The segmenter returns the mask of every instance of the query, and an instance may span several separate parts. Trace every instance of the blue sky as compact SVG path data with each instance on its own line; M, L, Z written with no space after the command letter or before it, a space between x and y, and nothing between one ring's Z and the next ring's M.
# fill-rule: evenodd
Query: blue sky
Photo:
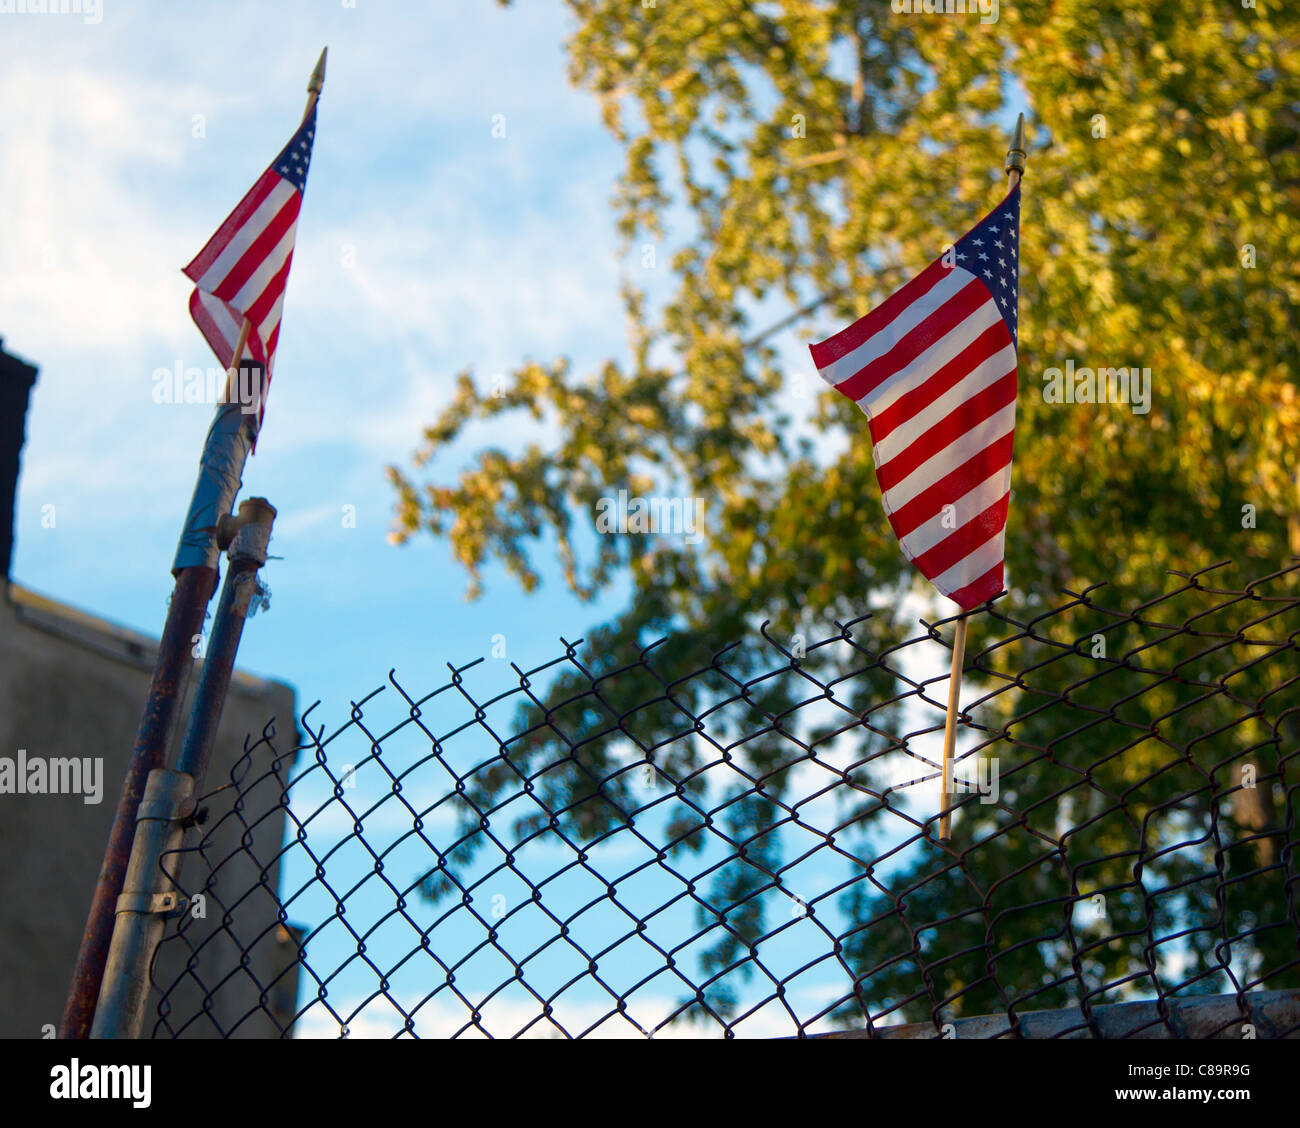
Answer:
M0 334L7 349L39 365L23 460L13 577L22 584L150 634L159 631L171 585L169 568L212 407L154 402L154 371L215 363L186 310L190 286L180 271L297 127L308 75L322 45L330 45L329 68L264 430L245 474L243 496L264 495L280 510L265 579L273 592L270 613L252 620L241 647L241 667L294 685L301 710L320 699L313 721L333 730L347 718L350 702L384 683L392 666L408 689L428 690L504 635L507 658L526 668L546 661L624 604L626 587L589 606L570 596L543 550L543 588L531 597L493 567L484 599L465 602L466 577L444 544L422 537L403 549L388 544L393 502L383 467L405 463L464 367L486 381L525 360L570 356L578 372L626 351L618 242L608 201L622 161L591 96L568 86L563 45L569 22L559 1L504 11L486 0L449 0L424 6L392 1L162 4L104 0L99 23L73 15L0 15ZM434 465L446 481L482 442L517 445L523 431L475 435ZM447 1032L464 1020L455 1005L428 1018L428 1032ZM599 991L574 1001L574 1023L603 1012ZM359 773L357 799L383 797L384 780ZM364 1015L358 1031L386 1032L392 1017ZM514 683L504 664L478 672L484 682ZM793 331L778 341L785 355L807 357ZM672 1000L659 991L644 1016L652 1024ZM363 973L340 985L362 997L370 988ZM384 912L384 890L369 891L366 910ZM502 999L504 1028L525 1014ZM753 1032L791 1032L777 1017ZM504 115L505 137L493 137L493 116ZM820 978L809 998L826 997L828 982Z
M0 330L7 348L40 366L23 458L13 576L19 583L153 635L160 629L171 584L169 568L212 407L153 402L154 370L214 364L186 309L190 285L179 272L285 142L301 116L307 78L323 44L331 53L266 426L245 474L243 496L266 495L280 510L266 580L273 591L271 612L252 621L241 646L240 666L293 684L302 710L320 698L314 720L332 728L395 667L410 687L433 687L456 664L489 653L494 635L505 635L508 658L526 667L549 659L619 604L585 605L569 595L550 566L542 592L528 598L498 570L490 571L487 599L464 601L466 577L443 544L423 539L401 549L386 543L393 505L384 465L406 462L460 370L472 366L484 381L532 356L545 361L565 353L581 368L624 350L617 239L607 204L621 160L591 98L567 85L562 6L530 4L510 13L482 0L419 6L398 2L163 5L106 0L98 24L73 15L0 15L0 199ZM505 138L492 136L493 116L505 115ZM509 446L519 432L477 437ZM468 447L438 467L449 477Z
M329 72L265 429L245 476L244 496L266 495L280 510L267 580L274 594L270 616L254 621L240 652L243 667L294 683L304 703L345 699L372 688L394 664L411 679L488 651L493 634L506 634L509 658L526 665L552 655L559 633L575 638L612 608L580 605L549 571L543 592L530 600L499 572L490 576L488 600L464 602L465 577L444 545L424 539L400 550L386 543L393 508L383 466L406 462L460 370L470 365L484 381L524 360L570 355L581 368L624 350L616 240L607 204L620 159L591 98L567 85L562 44L566 20L558 4L506 12L478 0L423 7L387 2L187 5L180 8L107 0L98 25L74 16L1 16L0 87L10 111L0 122L5 229L0 240L0 330L8 348L40 366L23 463L14 572L17 581L144 631L157 633L170 587L168 568L212 408L152 402L154 370L214 364L186 309L189 285L179 271L292 133L319 47L330 44ZM468 447L438 465L449 479ZM492 137L494 114L505 114L506 138ZM42 527L44 506L54 505L55 528ZM345 506L355 507L355 528L344 527ZM509 445L513 435L477 436Z

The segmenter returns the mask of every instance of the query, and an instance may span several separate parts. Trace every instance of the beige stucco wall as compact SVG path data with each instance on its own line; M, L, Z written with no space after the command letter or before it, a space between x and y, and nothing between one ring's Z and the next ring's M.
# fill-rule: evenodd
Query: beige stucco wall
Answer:
M46 1026L57 1026L152 668L155 644L151 640L9 584L0 594L0 756L15 759L20 748L33 757L103 757L103 796L99 804L87 804L81 795L0 795L0 1036L41 1037ZM237 674L225 710L205 792L228 780L232 766L243 757L247 735L257 740L269 719L275 718L277 753L287 756L298 744L293 690L284 684ZM231 892L258 887L265 868L271 890L276 888L275 856L283 833L283 816L276 813L254 826L252 855L238 846L245 829L235 818L209 823L208 857L227 860L220 872L220 890ZM251 973L267 985L293 958L295 949L286 931L276 926L275 902L268 893L248 899L236 912L235 930L242 938L266 934L254 950ZM195 944L207 932L217 937L201 954L198 977L215 983L239 961L235 946L225 939L219 907L207 919L188 924ZM253 977L241 974L218 993L213 1018L228 1031L260 1003ZM171 981L184 965L183 944L164 944L158 981ZM203 994L190 978L174 999L174 1013L197 1013ZM239 1025L236 1036L278 1036L280 1030L261 1012ZM293 972L281 982L271 1006L291 1005ZM273 757L264 744L251 768L259 776ZM204 1018L186 1033L215 1035L214 1024ZM187 885L197 876L195 867L186 871ZM152 1031L154 1006L145 1030Z

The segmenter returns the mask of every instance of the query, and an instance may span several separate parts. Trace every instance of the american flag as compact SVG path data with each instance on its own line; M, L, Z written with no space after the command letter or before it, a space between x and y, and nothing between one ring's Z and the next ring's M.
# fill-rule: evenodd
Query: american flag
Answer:
M251 322L246 354L264 366L268 385L278 342L286 285L293 254L296 229L310 161L316 121L314 106L294 136L183 272L197 285L188 304L192 317L223 367L230 369L244 318Z
M822 378L861 407L868 417L876 471L884 508L904 554L940 591L968 611L1003 591L1004 545L1011 472L1017 388L1017 304L1020 185L1015 186L1001 204L947 252L871 312L827 340L811 346L812 358Z

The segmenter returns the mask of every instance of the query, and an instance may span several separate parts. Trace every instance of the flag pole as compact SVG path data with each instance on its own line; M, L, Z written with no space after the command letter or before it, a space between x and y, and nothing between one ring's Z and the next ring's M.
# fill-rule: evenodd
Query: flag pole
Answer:
M939 834L940 839L946 842L951 836L952 774L961 683L967 637L968 615L964 610L956 624L953 642L953 653L945 729L942 769L942 810ZM1018 118L1011 147L1008 151L1004 170L1008 176L1008 192L1014 190L1020 182L1025 168L1027 155L1025 148L1024 117L1022 112Z
M174 729L187 679L217 578L220 552L230 542L233 504L242 482L242 474L258 425L257 413L246 412L227 386L226 402L219 404L204 445L199 472L173 564L174 586L158 647L145 705L127 766L113 822L90 907L58 1032L61 1039L86 1039L90 1034L113 934L115 918L134 840L137 810L150 772L165 765L169 735ZM325 79L326 50L322 52L309 81L304 121L314 109ZM228 371L238 372L252 327L245 317Z
M944 841L949 840L951 833L952 773L960 690L967 634L967 614L963 612L956 625L953 643L953 654L945 730L942 769L942 812L939 836Z
M308 97L302 120L305 123L317 104L324 83L327 59L328 47L324 47L309 79L307 90ZM242 323L240 333L233 352L228 380L232 379L239 368L251 329L251 323L246 316ZM227 399L231 399L228 382L227 393Z

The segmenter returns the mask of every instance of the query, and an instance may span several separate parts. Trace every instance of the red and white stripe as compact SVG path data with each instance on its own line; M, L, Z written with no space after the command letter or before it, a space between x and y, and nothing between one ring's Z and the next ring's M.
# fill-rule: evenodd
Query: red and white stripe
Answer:
M302 193L272 170L267 170L200 253L183 271L197 284L189 302L191 314L222 365L229 368L245 316L251 323L248 345L250 356L270 369L277 345L286 284L291 264Z
M231 368L245 318L250 323L245 355L265 366L265 384L269 384L279 337L287 282L292 262L297 228L315 124L315 113L309 115L279 157L261 176L183 273L196 283L189 304L192 317L223 367Z
M992 291L978 275L940 259L856 323L811 349L815 365L826 381L861 407L868 417L877 476L886 512L905 556L944 594L968 611L1003 591L1004 543L1010 484L1017 391L1017 357L1014 339Z
M302 193L272 170L266 172L200 253L184 271L197 284L190 300L190 312L223 366L229 367L245 316L251 323L248 345L251 357L270 367L278 340L286 283L291 264Z

